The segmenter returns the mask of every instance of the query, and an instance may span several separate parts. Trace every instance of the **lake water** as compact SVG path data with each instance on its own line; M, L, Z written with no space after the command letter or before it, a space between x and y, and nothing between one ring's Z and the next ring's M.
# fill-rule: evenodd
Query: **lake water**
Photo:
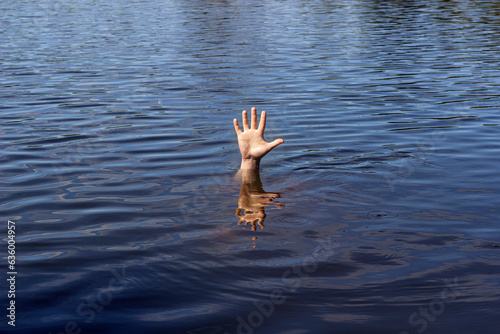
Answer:
M2 230L1 333L187 333L191 334L470 333L497 333L500 323L500 8L498 1L377 1L373 0L309 1L108 0L40 1L15 0L1 2L0 104L2 111ZM284 138L285 142L263 159L260 172L262 190L281 194L265 208L265 226L237 223L241 181L238 174L240 156L231 120L253 106L268 113L266 139ZM16 259L15 298L7 298L7 220L15 222ZM15 300L15 327L8 324L8 300Z

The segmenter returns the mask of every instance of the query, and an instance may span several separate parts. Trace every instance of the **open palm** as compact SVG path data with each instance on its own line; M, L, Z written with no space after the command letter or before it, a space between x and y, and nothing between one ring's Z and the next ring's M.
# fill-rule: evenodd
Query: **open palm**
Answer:
M251 168L252 164L258 168L260 160L263 157L274 148L285 141L282 139L277 139L268 143L264 138L264 133L266 121L266 112L262 111L259 125L257 127L257 112L255 106L251 110L251 121L250 126L248 121L247 110L242 111L243 129L242 131L237 119L234 119L234 127L237 135L240 152L242 156L242 168L246 167Z

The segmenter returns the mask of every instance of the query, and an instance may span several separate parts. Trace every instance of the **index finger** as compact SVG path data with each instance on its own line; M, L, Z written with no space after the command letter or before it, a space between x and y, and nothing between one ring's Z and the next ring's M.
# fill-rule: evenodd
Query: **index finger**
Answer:
M263 111L261 113L260 123L259 124L258 130L262 132L264 132L266 123L266 113L267 112Z

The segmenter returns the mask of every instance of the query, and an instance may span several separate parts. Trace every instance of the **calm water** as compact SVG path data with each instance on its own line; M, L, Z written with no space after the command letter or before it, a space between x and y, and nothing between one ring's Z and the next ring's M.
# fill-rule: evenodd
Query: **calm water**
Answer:
M174 333L207 334L454 333L497 333L500 323L500 8L498 1L299 1L110 0L40 1L1 1L0 105L2 110L2 228L1 331L11 333ZM231 120L252 106L268 111L267 139L285 138L285 142L263 160L260 176L264 190L282 195L265 209L264 227L238 224L237 211L241 182L236 175L240 158ZM7 324L7 222L16 222L16 327Z

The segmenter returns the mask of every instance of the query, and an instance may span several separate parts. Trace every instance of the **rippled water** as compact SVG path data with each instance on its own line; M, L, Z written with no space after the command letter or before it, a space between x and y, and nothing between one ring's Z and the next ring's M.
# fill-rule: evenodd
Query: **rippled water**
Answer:
M31 333L287 333L497 333L500 316L500 223L499 219L500 189L500 6L497 1L299 1L189 1L22 0L1 2L1 24L2 194L2 239L6 241L7 220L15 221L17 258L16 327L8 325L5 275L2 279L2 332ZM281 194L266 210L264 227L238 224L237 211L241 182L236 174L240 159L231 120L252 106L268 111L267 139L284 138L286 142L264 158L260 174L263 190ZM7 262L5 242L1 261Z

